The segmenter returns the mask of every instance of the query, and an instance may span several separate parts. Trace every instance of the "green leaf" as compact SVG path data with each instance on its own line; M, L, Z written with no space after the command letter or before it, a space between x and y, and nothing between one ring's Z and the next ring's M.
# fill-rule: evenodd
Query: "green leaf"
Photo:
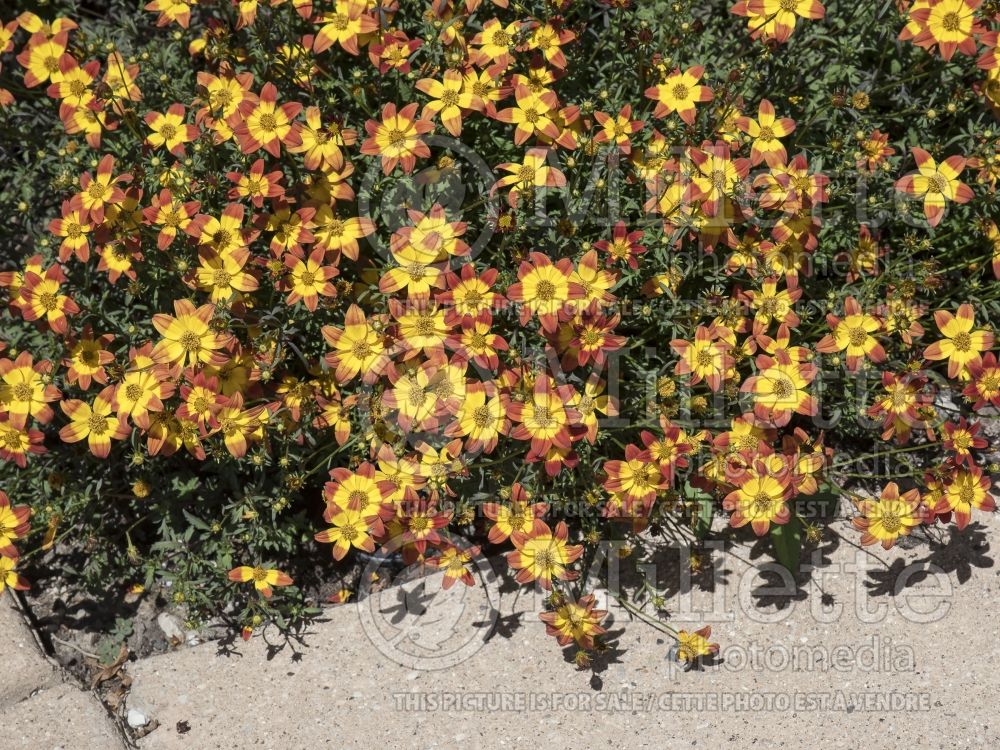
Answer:
M770 534L775 550L776 556L780 564L786 568L793 576L797 573L800 557L802 530L801 524L797 515L793 515L785 525L771 525Z
M191 526L195 529L203 531L211 531L211 527L205 522L196 516L186 510L182 509L182 512L185 518Z
M699 489L693 487L686 481L684 487L685 497L694 503L693 513L694 519L693 531L696 539L704 539L709 535L714 514L714 500L711 495Z
M806 519L813 520L826 519L832 516L836 511L840 498L839 488L824 482L815 494L799 496L796 500L796 506L799 510L799 514Z

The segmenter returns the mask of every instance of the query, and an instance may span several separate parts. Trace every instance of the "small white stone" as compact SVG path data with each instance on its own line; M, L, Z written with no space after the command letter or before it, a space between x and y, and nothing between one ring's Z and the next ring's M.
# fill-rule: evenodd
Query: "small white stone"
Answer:
M169 641L174 641L183 643L185 640L185 633L181 623L178 619L166 612L162 612L157 616L156 623Z
M130 708L127 713L126 721L131 728L136 729L146 726L149 722L149 718L144 714L136 709Z

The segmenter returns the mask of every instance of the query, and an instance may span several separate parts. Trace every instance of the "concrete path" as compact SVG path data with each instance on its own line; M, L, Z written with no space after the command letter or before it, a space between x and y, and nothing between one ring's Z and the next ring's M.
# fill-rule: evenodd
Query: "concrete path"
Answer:
M820 547L821 568L807 572L801 590L781 589L782 575L757 546L738 546L716 557L714 584L669 598L670 623L690 630L709 623L722 650L718 664L685 673L667 659L669 640L619 607L612 607L614 647L592 670L578 671L536 618L541 599L502 590L499 619L492 616L486 588L440 592L435 578L388 590L359 603L336 607L299 643L279 649L260 636L224 655L211 643L144 660L129 668L134 680L127 706L159 721L159 727L138 743L142 750L182 748L429 747L495 748L514 747L783 747L854 748L858 746L958 748L996 747L1000 741L1000 722L993 708L1000 681L1000 643L996 637L998 616L997 520L979 514L963 536L944 531L938 544L888 552L857 549L857 534L840 524L842 535ZM670 579L681 556L675 550L659 559L657 576Z
M541 598L498 583L484 567L485 586L440 591L439 576L410 581L350 605L333 608L298 642L277 641L271 632L227 651L213 642L131 664L133 683L127 709L159 725L138 743L142 750L181 748L282 748L352 746L496 748L546 744L580 747L792 747L853 748L859 745L959 748L998 746L1000 727L991 706L1000 681L1000 645L996 639L998 572L994 551L999 519L979 515L963 535L946 531L935 541L889 552L857 549L855 534L845 527L816 552L816 570L805 570L799 589L791 585L758 546L738 545L714 558L716 567L668 597L671 624L690 630L709 623L722 649L717 663L687 673L667 657L671 641L618 606L609 606L610 651L589 670L574 669L571 649L560 650L537 619ZM127 745L95 697L67 682L49 665L8 595L0 603L0 717L4 750L121 749ZM685 559L680 550L666 550L649 572L662 586L674 581Z
M0 722L3 750L122 750L127 746L101 704L94 696L72 684L64 683L59 672L49 664L39 649L21 614L12 604L11 596L8 591L0 600Z

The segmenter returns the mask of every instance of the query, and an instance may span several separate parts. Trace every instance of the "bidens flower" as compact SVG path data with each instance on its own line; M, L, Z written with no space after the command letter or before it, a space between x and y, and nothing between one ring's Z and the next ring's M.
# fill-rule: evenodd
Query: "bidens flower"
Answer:
M571 280L573 265L570 259L564 258L553 263L547 255L539 252L532 252L529 256L530 262L522 261L518 273L518 282L509 286L507 296L511 301L522 304L520 315L521 325L527 324L533 314L537 314L539 321L544 331L555 333L560 314L566 313L567 302L585 297L585 289Z
M60 430L59 435L63 442L71 443L86 439L92 454L100 458L108 458L112 440L122 440L129 436L131 430L125 420L125 415L115 415L111 399L104 396L103 392L95 398L93 405L74 399L62 401L59 408L70 418L71 422Z
M417 103L411 103L398 111L395 104L389 103L382 108L381 121L370 119L364 124L368 137L361 146L361 154L381 157L382 171L387 175L393 171L398 164L402 166L403 171L408 174L413 171L418 157L425 158L430 157L430 149L420 137L434 129L433 123L426 119L416 117Z
M173 364L194 365L201 363L221 365L228 361L228 356L219 350L223 349L230 340L230 336L214 332L211 325L215 307L211 304L206 304L196 308L190 300L179 299L174 301L175 316L157 314L152 317L153 326L164 338L153 348L153 357L156 361Z
M975 36L984 32L984 28L975 15L983 0L934 0L926 3L915 2L909 12L910 23L919 30L911 36L907 32L909 24L900 35L900 39L912 38L914 44L929 50L936 45L939 53L943 59L950 60L957 50L967 55L975 55L977 51Z
M791 517L791 512L786 503L793 493L793 486L788 480L787 472L774 472L771 466L758 459L753 466L739 479L737 488L724 497L723 508L734 512L729 520L733 527L741 527L750 523L756 536L761 536L768 531L772 523L781 525L787 523Z
M952 201L961 204L967 203L975 197L970 187L958 179L966 164L966 159L957 155L949 157L939 164L923 149L916 147L911 149L918 167L918 172L905 175L895 183L896 190L923 198L924 213L931 227L937 226L943 219L947 202Z
M8 587L14 590L27 590L29 585L26 579L18 574L15 570L17 563L17 558L0 554L0 597Z
M511 568L517 570L516 579L521 584L537 581L544 589L551 590L553 579L564 580L574 580L578 574L566 569L580 557L583 551L583 545L568 545L568 528L565 522L559 521L554 533L543 520L535 518L530 532L514 531L510 538L516 549L507 554L507 561Z
M920 496L918 490L912 489L900 495L897 483L889 482L883 490L878 501L872 500L862 500L857 505L860 515L852 520L854 527L862 531L861 545L869 545L879 542L885 550L891 548L899 537L909 535L914 527L921 523L921 516L919 512Z
M263 597L270 598L273 593L272 586L287 586L292 584L293 580L286 574L276 569L270 569L259 566L239 566L227 572L229 580L236 582L253 582L255 589L260 592Z
M574 641L579 647L588 650L594 648L594 638L607 632L599 623L606 615L607 611L595 609L596 599L592 593L573 602L565 600L552 611L540 613L538 618L546 624L546 633L556 638L560 646L565 646Z
M845 352L847 369L852 372L856 372L865 358L877 363L885 361L886 357L885 350L873 335L881 329L881 322L873 316L864 313L859 303L852 297L848 297L844 304L845 317L839 318L831 314L827 315L827 322L834 332L825 336L815 345L818 352L825 353Z
M702 657L717 653L719 649L719 645L708 641L711 636L711 626L706 626L696 631L690 632L683 630L677 631L678 644L676 648L677 659L685 663L692 664Z
M995 342L994 334L986 330L973 330L975 324L973 307L970 303L960 305L955 315L945 310L939 310L934 313L935 323L945 338L933 343L924 350L923 358L934 361L948 359L948 378L960 377L968 381L970 368L982 363L982 353L992 348Z
M826 8L817 0L740 0L730 11L736 15L748 17L748 28L753 39L773 40L779 43L787 42L793 32L798 18L813 20L823 19Z
M0 555L11 557L16 557L16 550L13 543L27 534L30 528L29 520L31 513L31 509L28 505L12 506L8 496L4 491L0 490Z
M713 97L712 88L698 83L704 74L704 66L693 66L682 72L677 68L662 83L649 87L645 92L645 96L657 102L653 115L662 119L675 111L684 122L690 125L694 125L696 113L696 104L711 101Z

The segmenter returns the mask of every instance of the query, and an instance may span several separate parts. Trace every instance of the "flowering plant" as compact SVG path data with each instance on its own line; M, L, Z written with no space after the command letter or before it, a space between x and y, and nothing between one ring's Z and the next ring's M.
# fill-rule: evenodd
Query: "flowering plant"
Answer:
M980 416L1000 404L993 326L1000 316L998 7L982 0L901 0L895 4L772 0L720 2L600 0L151 0L139 14L112 0L103 19L68 0L0 18L0 206L10 222L0 241L0 462L0 587L24 588L38 566L73 547L88 552L73 580L90 586L165 590L194 620L223 613L245 632L271 619L284 627L313 613L318 585L335 561L392 547L409 563L444 570L443 585L475 585L472 557L501 554L517 582L550 591L545 629L584 663L606 635L588 569L601 542L616 540L622 556L672 538L692 545L692 566L717 514L748 534L772 537L776 556L788 567L825 532L812 498L848 497L862 544L881 544L994 509ZM666 606L654 580L615 595L633 612ZM685 662L718 650L704 630L676 633ZM857 468L874 455L880 470Z

